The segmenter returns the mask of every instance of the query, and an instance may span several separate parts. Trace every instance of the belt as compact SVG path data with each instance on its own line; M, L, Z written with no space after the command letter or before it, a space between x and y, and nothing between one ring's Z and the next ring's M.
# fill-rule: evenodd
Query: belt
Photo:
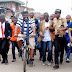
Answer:
M65 37L65 35L54 35L60 37Z

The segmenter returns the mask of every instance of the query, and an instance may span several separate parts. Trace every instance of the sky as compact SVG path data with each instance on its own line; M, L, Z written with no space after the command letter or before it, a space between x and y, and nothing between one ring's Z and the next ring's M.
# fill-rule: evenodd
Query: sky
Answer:
M56 9L61 9L62 11L61 17L62 15L62 17L66 17L66 15L72 15L71 6L71 2L72 0L28 0L28 5L27 6L31 8L35 8L33 9L37 12L45 13L43 12L48 12L49 14L50 15L54 13ZM20 0L23 1L26 3L26 0Z

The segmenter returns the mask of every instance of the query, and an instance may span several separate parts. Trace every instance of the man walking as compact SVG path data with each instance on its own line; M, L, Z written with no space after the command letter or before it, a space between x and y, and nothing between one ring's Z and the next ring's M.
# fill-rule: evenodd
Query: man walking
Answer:
M8 62L7 55L9 48L9 40L12 34L11 35L12 31L10 25L10 24L5 21L5 16L6 15L2 14L0 16L0 54L2 55L3 61L0 63L6 63L7 65Z
M16 46L18 50L18 55L19 53L19 48L17 43L17 39L18 38L14 37L15 29L17 21L17 18L15 17L13 17L13 24L11 26L12 32L12 36L10 40L11 40L12 44L12 52L13 58L12 62L15 62L16 61L15 52L15 46ZM20 27L17 32L17 36L20 32Z
M41 21L40 26L40 30L39 28L40 32L40 35L38 39L38 41L41 41L42 39L42 46L40 47L42 47L43 61L43 65L45 65L46 57L46 48L48 48L48 56L47 61L48 59L48 65L50 66L51 65L52 53L52 46L51 37L49 29L49 24L50 26L49 19L49 15L46 11L46 13L44 13L44 19L45 20Z
M56 19L55 17L53 21L54 23L53 27L55 30L55 65L52 67L57 68L59 68L59 61L58 56L59 58L59 52L60 54L60 64L62 64L63 60L64 51L65 37L67 26L66 20L60 17L61 13L61 10L60 9L56 9L55 13L56 15Z

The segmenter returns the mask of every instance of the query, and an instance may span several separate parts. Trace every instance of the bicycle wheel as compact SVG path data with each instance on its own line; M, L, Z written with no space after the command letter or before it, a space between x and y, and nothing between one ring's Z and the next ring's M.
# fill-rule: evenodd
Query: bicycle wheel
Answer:
M29 47L26 51L26 54L27 64L29 64L29 57L30 53L29 52Z
M22 48L22 55L21 56L23 62L24 59L24 48Z
M24 65L23 63L24 69L23 67L23 72L26 72L26 48L24 48L24 55L23 53L24 59L23 58L24 61Z

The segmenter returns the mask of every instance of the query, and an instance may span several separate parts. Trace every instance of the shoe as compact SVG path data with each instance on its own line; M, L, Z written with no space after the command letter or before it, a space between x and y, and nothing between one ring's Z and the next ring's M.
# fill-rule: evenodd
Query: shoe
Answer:
M5 63L6 64L8 64L8 60L6 58Z
M43 65L44 67L45 63L44 61L42 65Z
M41 61L41 58L38 59Z
M1 62L1 57L0 60Z
M34 61L34 57L33 56L32 61Z
M68 63L71 61L67 58L66 61Z
M59 67L59 65L54 65L53 68L58 69Z
M0 62L1 60L1 55L0 57Z
M1 63L1 64L5 63L4 59Z
M15 62L16 60L17 59L13 59L12 62Z
M20 52L18 52L18 56L20 57Z
M41 57L39 57L39 60L42 61L44 59Z
M33 60L31 58L29 62L32 66L33 64Z
M53 63L53 59L52 58L51 63Z
M63 62L62 58L61 60L60 58L60 64L64 63Z
M48 62L48 66L51 66L51 62Z
M33 54L36 55L36 52Z
M60 65L61 64L64 62L60 61Z

